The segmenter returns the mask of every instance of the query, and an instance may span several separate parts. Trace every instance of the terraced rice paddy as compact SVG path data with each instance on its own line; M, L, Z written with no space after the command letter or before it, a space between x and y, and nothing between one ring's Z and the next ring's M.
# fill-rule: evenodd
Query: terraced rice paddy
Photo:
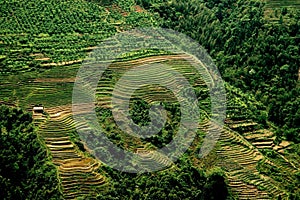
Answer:
M284 192L284 185L292 181L291 177L297 170L299 166L296 166L290 162L281 154L282 159L270 159L264 156L259 150L262 149L272 149L275 151L279 149L274 143L274 134L267 130L258 128L254 122L248 121L241 121L237 122L229 121L226 128L217 131L222 131L221 137L219 140L219 147L217 150L217 155L221 160L216 164L226 169L228 180L233 192L241 199L272 199L276 198L280 195L282 197L287 198L288 195ZM257 168L262 162L267 166L277 169L282 172L287 172L283 175L285 183L281 183L281 182L263 174ZM243 131L239 128L245 129Z
M84 129L88 128L86 123L76 124L72 116L72 92L76 74L87 53L97 49L96 45L115 33L139 24L151 24L153 20L152 16L137 15L133 23L129 13L116 14L119 8L109 10L95 4L80 0L75 2L67 1L56 2L44 1L39 4L14 1L14 8L3 2L3 14L0 19L0 59L3 69L0 65L0 102L9 102L14 105L30 110L35 105L43 105L46 113L33 115L34 122L38 128L38 133L43 138L54 163L57 167L65 199L92 199L108 188L110 183L110 178L101 172L101 168L104 164L100 160L93 158L86 144L78 142L79 138L75 133L75 124ZM211 153L204 159L192 158L196 166L208 168L218 166L224 169L232 192L239 199L276 199L280 196L284 199L288 199L287 191L293 182L300 168L300 164L286 153L292 144L286 141L276 142L274 133L248 117L246 98L229 98L227 105L227 116L225 128L220 129L218 124L209 122L211 102L208 93L207 81L213 84L212 77L208 76L202 77L197 75L197 71L187 62L194 62L189 56L181 54L170 55L173 49L168 41L161 43L157 47L165 47L164 51L152 50L128 53L109 66L107 74L100 79L96 93L96 107L105 110L117 109L112 104L112 96L113 90L116 98L128 100L128 91L136 85L132 83L120 85L114 92L115 85L125 72L137 66L158 63L168 65L184 76L195 89L201 109L200 123L197 131L198 143L190 148L198 156L203 135L209 130L215 133L222 133L217 144ZM146 140L132 137L125 133L121 133L122 138L112 140L118 145L129 151L139 153L142 157L142 162L140 168L147 168L149 162L153 162L158 165L167 166L165 170L176 169L176 165L165 155L155 152L159 148ZM151 105L160 102L177 103L176 95L166 88L155 85L142 87L134 92L133 97L141 98ZM283 22L293 22L283 15L280 19L280 13L286 9L292 13L300 7L300 0L266 0L265 18L276 23ZM176 81L167 71L163 71L156 75L154 70L140 69L151 78L171 87ZM112 118L105 116L102 125L110 139L121 132ZM122 43L112 41L107 43L106 49L117 50L122 47ZM137 47L145 42L143 36L136 34ZM61 16L53 18L55 11L59 11ZM12 71L25 73L23 74L10 75ZM135 80L139 74L131 75L130 79ZM166 123L173 123L172 119L168 118ZM136 11L141 12L141 8L137 6Z
M127 70L136 66L148 64L159 63L170 65L175 69L179 71L184 77L191 81L195 81L192 83L198 86L203 86L203 90L207 91L206 85L204 81L196 78L197 74L195 70L191 72L191 66L188 65L186 59L192 59L187 56L183 55L171 55L169 56L159 56L149 57L132 61L127 62L123 62L111 65L109 69L116 71L117 75L121 77L125 69ZM138 91L135 95L142 97L151 104L154 101L166 101L164 100L172 101L176 101L167 89L155 87L150 88L148 87ZM113 82L110 78L104 77L99 82L99 86L97 89L96 96L99 98L98 105L105 105L111 108L111 104L110 97L111 97L115 82ZM156 81L161 81L161 84L170 85L175 84L169 80L173 80L169 73L162 74L158 75L152 72L151 74ZM123 98L126 93L130 88L134 88L136 85L121 85L117 90L121 94L115 93L116 96L120 95L120 98ZM136 79L133 76L132 79Z
M65 200L66 199L83 198L92 198L97 196L107 183L105 177L97 172L101 164L99 161L88 156L78 149L78 147L71 141L70 136L74 129L74 127L71 110L71 106L62 106L64 107L47 108L45 111L50 115L42 120L41 116L35 118L40 120L39 127L39 133L45 141L48 148L52 156L53 163L57 165Z
M48 107L70 104L71 102L72 91L76 73L78 66L74 65L68 67L64 67L64 73L61 73L61 69L56 69L46 70L39 73L33 73L21 74L2 76L0 78L0 100L5 101L13 102L24 108L29 109L36 104L41 104Z
M217 125L210 126L207 115L202 115L202 121L199 126L199 131L211 130L222 133L217 145L207 159L194 161L199 167L204 166L208 168L212 166L220 166L225 170L231 190L239 199L276 199L280 194L284 199L288 197L284 188L300 166L296 163L292 163L285 157L284 150L289 148L289 142L284 142L276 145L274 141L274 134L270 131L262 128L255 122L250 119L242 112L243 108L234 100L227 102L228 108L228 115L225 128L220 130ZM82 152L70 137L75 129L70 104L60 103L57 107L57 100L62 97L71 98L71 88L74 76L58 77L46 73L42 76L32 79L28 87L20 81L20 87L25 89L16 91L27 93L35 87L42 88L38 99L35 92L31 97L42 102L45 95L56 95L57 99L52 99L53 103L48 101L44 104L47 115L38 114L34 115L35 122L39 129L39 133L44 139L53 158L53 162L57 165L64 194L66 199L83 198L90 198L95 196L105 189L110 180L100 173L98 169L102 165L100 161L90 157L88 151ZM190 78L195 74L187 63L185 55L164 55L148 57L124 62L117 62L110 66L111 70L123 70L142 64L159 62L171 65L174 69L178 69L194 86L204 93L208 91L204 81L199 77ZM143 156L145 165L149 162L155 161L159 165L168 166L167 170L176 166L165 156L154 152L155 146L140 140L132 140L132 136L124 138L127 150L137 152ZM103 76L99 83L96 93L97 101L97 107L105 109L112 109L111 99L113 88L118 78L111 78ZM138 91L135 95L143 98L149 103L168 100L175 101L174 95L168 90L154 86L152 87L145 87ZM283 173L283 183L275 178L260 172L266 168L274 168ZM267 149L278 152L278 157L274 159L267 158L261 151ZM209 99L200 99L204 113L209 112ZM125 85L119 89L118 96L122 98L130 85ZM117 131L110 119L105 119L106 126L111 126L109 130ZM58 84L62 84L62 88L65 94L61 97L57 91ZM167 85L171 78L161 76ZM208 160L211 155L213 161L208 162ZM7 95L13 92L8 89ZM23 103L31 101L27 98ZM6 93L1 93L3 99ZM11 89L17 85L11 85Z
M274 140L275 138L273 133L268 130L260 128L259 124L247 118L240 105L233 102L228 102L228 112L231 117L226 120L227 124L223 130L219 130L217 125L213 131L222 132L221 138L219 140L219 146L216 150L217 155L220 159L220 162L215 164L225 169L228 179L229 185L232 189L233 193L238 196L239 199L273 199L280 196L286 199L288 195L285 191L284 184L260 172L256 167L261 163L287 172L284 176L286 183L291 182L290 178L297 170L297 166L287 160L283 155L279 155L282 157L281 162L271 160L262 154L260 150L270 149L275 151L285 147L281 146L275 145ZM102 79L97 90L97 94L100 97L98 106L105 108L112 108L110 100L112 89L108 80ZM170 62L174 68L183 70L182 73L193 74L180 59L175 61ZM159 95L154 93L141 95L150 103L152 103L154 99L160 101L164 100L164 95ZM209 129L209 124L203 124L199 128L202 130ZM194 85L202 86L205 91L204 82L199 81ZM127 85L120 89L125 93ZM122 63L122 66L127 67L126 63ZM170 95L166 95L167 98L172 99ZM170 80L167 76L163 80ZM120 92L120 98L124 98ZM143 90L139 95L143 94Z

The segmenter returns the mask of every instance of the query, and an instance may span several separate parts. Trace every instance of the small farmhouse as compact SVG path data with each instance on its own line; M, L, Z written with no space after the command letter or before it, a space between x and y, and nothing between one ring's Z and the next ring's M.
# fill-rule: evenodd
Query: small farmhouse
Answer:
M33 113L35 114L39 113L43 113L44 111L44 107L42 106L36 106L34 107L33 108Z

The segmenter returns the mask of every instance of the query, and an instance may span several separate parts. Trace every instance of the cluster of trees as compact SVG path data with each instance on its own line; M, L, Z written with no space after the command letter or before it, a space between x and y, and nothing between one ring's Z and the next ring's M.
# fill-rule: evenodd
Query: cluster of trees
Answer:
M173 103L163 102L159 104L165 109L167 118L165 124L160 124L163 122L159 121L155 121L155 118L152 125L157 127L153 127L153 128L157 128L157 130L157 134L154 135L150 137L143 139L141 139L145 142L149 142L153 145L159 148L161 148L168 144L172 139L175 133L176 134L177 133L179 126L181 117L180 114L180 107L179 103ZM134 122L140 126L144 126L149 124L150 120L149 113L150 106L148 103L141 99L136 99L132 101L131 100L131 105L129 113L131 114L131 117ZM160 131L158 128L161 127L163 128Z
M7 199L62 199L62 195L59 182L58 180L56 167L52 163L47 153L45 145L42 144L34 130L34 128L30 114L26 113L19 109L0 105L0 164L0 197Z
M158 172L149 172L141 174L132 174L118 171L106 166L100 169L100 173L104 174L111 178L109 190L100 194L96 199L185 199L230 199L231 195L226 184L225 175L223 171L218 168L213 168L208 172L193 165L191 151L187 151L175 164L174 168ZM170 142L177 131L180 120L180 107L179 103L173 103L161 102L160 104L166 110L167 120L162 129L155 135L145 139L140 139L144 143L151 144L152 147L161 148ZM105 108L97 107L96 110L100 123L103 127L108 138L120 147L125 149L129 145L137 145L132 143L133 139L129 142L127 141L130 136L122 131L114 124L112 114L110 110ZM148 103L141 98L135 97L130 100L129 109L130 116L134 123L140 126L145 126L150 123L149 110L152 104ZM106 78L114 73L108 70L105 74ZM133 163L127 163L128 167L132 167ZM114 79L111 76L110 80Z
M145 101L142 99L138 98L130 101L129 114L130 114L132 119L134 123L140 125L138 126L143 126L148 125L151 120L150 119L149 113L150 105Z
M97 199L164 199L197 199L214 200L231 199L231 195L227 188L223 171L219 168L214 168L207 173L200 169L193 166L188 159L181 159L176 164L175 170L167 170L159 172L155 172L140 174L131 174L117 171L108 167L102 168L103 172L107 173L112 179L110 190L98 196Z
M232 85L242 89L243 92L254 95L260 101L265 105L268 111L268 119L281 127L277 133L279 137L283 136L290 140L299 142L299 123L300 119L299 98L300 90L298 78L298 71L300 64L300 50L299 46L300 26L299 22L300 16L299 10L283 8L275 12L278 19L277 21L268 21L265 17L264 12L266 8L264 2L253 0L246 1L236 0L220 0L212 1L208 0L196 1L192 0L184 1L183 0L166 2L159 0L138 0L137 2L145 8L159 15L162 26L180 31L188 35L197 41L206 48L215 61L224 79Z

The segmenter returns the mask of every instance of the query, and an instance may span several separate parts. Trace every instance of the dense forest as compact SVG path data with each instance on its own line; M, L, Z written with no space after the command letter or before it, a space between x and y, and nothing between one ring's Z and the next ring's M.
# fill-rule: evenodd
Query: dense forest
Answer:
M206 174L203 170L193 167L191 162L190 164L186 158L179 161L174 169L172 169L155 173L131 174L119 172L108 168L104 169L113 179L118 181L114 182L107 192L100 194L96 199L163 199L191 199L189 198L198 199L230 199L230 195L225 182L224 172L218 168L213 169Z
M62 195L57 176L57 171L55 167L51 162L51 159L47 151L45 146L37 134L33 125L31 115L19 109L2 105L0 108L0 140L1 144L0 149L0 161L1 165L0 170L0 194L2 198L7 199L60 199Z
M300 196L300 133L300 68L300 10L295 7L299 5L297 0L292 4L258 0L108 0L40 1L28 0L24 1L9 0L0 2L0 190L0 197L6 199L185 199L293 199L298 200ZM196 96L200 103L201 117L200 127L190 148L175 162L170 164L170 160L166 155L151 154L152 150L160 149L169 143L177 133L181 117L179 103L161 102L168 116L165 125L156 135L143 139L130 136L122 131L116 123L107 101L112 95L113 87L122 74L118 74L115 66L105 72L99 82L96 97L98 101L95 109L98 121L104 131L106 137L116 146L131 152L140 151L145 153L145 163L153 160L159 165L167 165L164 170L156 172L149 172L134 174L119 171L96 158L96 153L78 135L72 115L72 91L77 72L87 55L105 39L118 33L138 27L162 27L178 31L194 39L208 52L218 68L225 82L227 105L227 116L224 129L209 127L210 103L208 88L202 85L199 77L191 72L185 62L169 62L170 66L177 64L194 80ZM130 100L129 113L134 123L145 127L150 122L149 111L152 102L145 100L138 95ZM156 59L160 56L166 58L172 53L151 49L146 51L143 49L120 57L115 64L141 60ZM197 156L205 135L204 129L209 128L222 134L216 146L206 158L201 159ZM27 112L32 110L33 104L45 106L44 112L34 116ZM144 168L133 163L128 163L128 167ZM158 87L152 87L151 92L164 91ZM111 43L111 49L118 48L118 44ZM107 159L112 155L107 152Z

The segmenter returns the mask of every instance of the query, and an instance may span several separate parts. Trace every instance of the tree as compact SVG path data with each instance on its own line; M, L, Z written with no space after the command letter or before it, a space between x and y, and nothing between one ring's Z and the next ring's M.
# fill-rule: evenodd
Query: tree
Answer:
M9 199L62 199L62 194L59 188L59 183L57 177L57 172L55 166L50 162L50 158L47 157L46 149L40 141L34 129L31 116L19 109L15 108L10 108L6 106L0 106L0 144L1 142L0 151L0 196Z
M223 171L219 168L213 168L209 173L207 179L207 183L205 184L204 191L204 199L218 200L225 199L228 195L228 190L226 186L225 179L225 175Z

